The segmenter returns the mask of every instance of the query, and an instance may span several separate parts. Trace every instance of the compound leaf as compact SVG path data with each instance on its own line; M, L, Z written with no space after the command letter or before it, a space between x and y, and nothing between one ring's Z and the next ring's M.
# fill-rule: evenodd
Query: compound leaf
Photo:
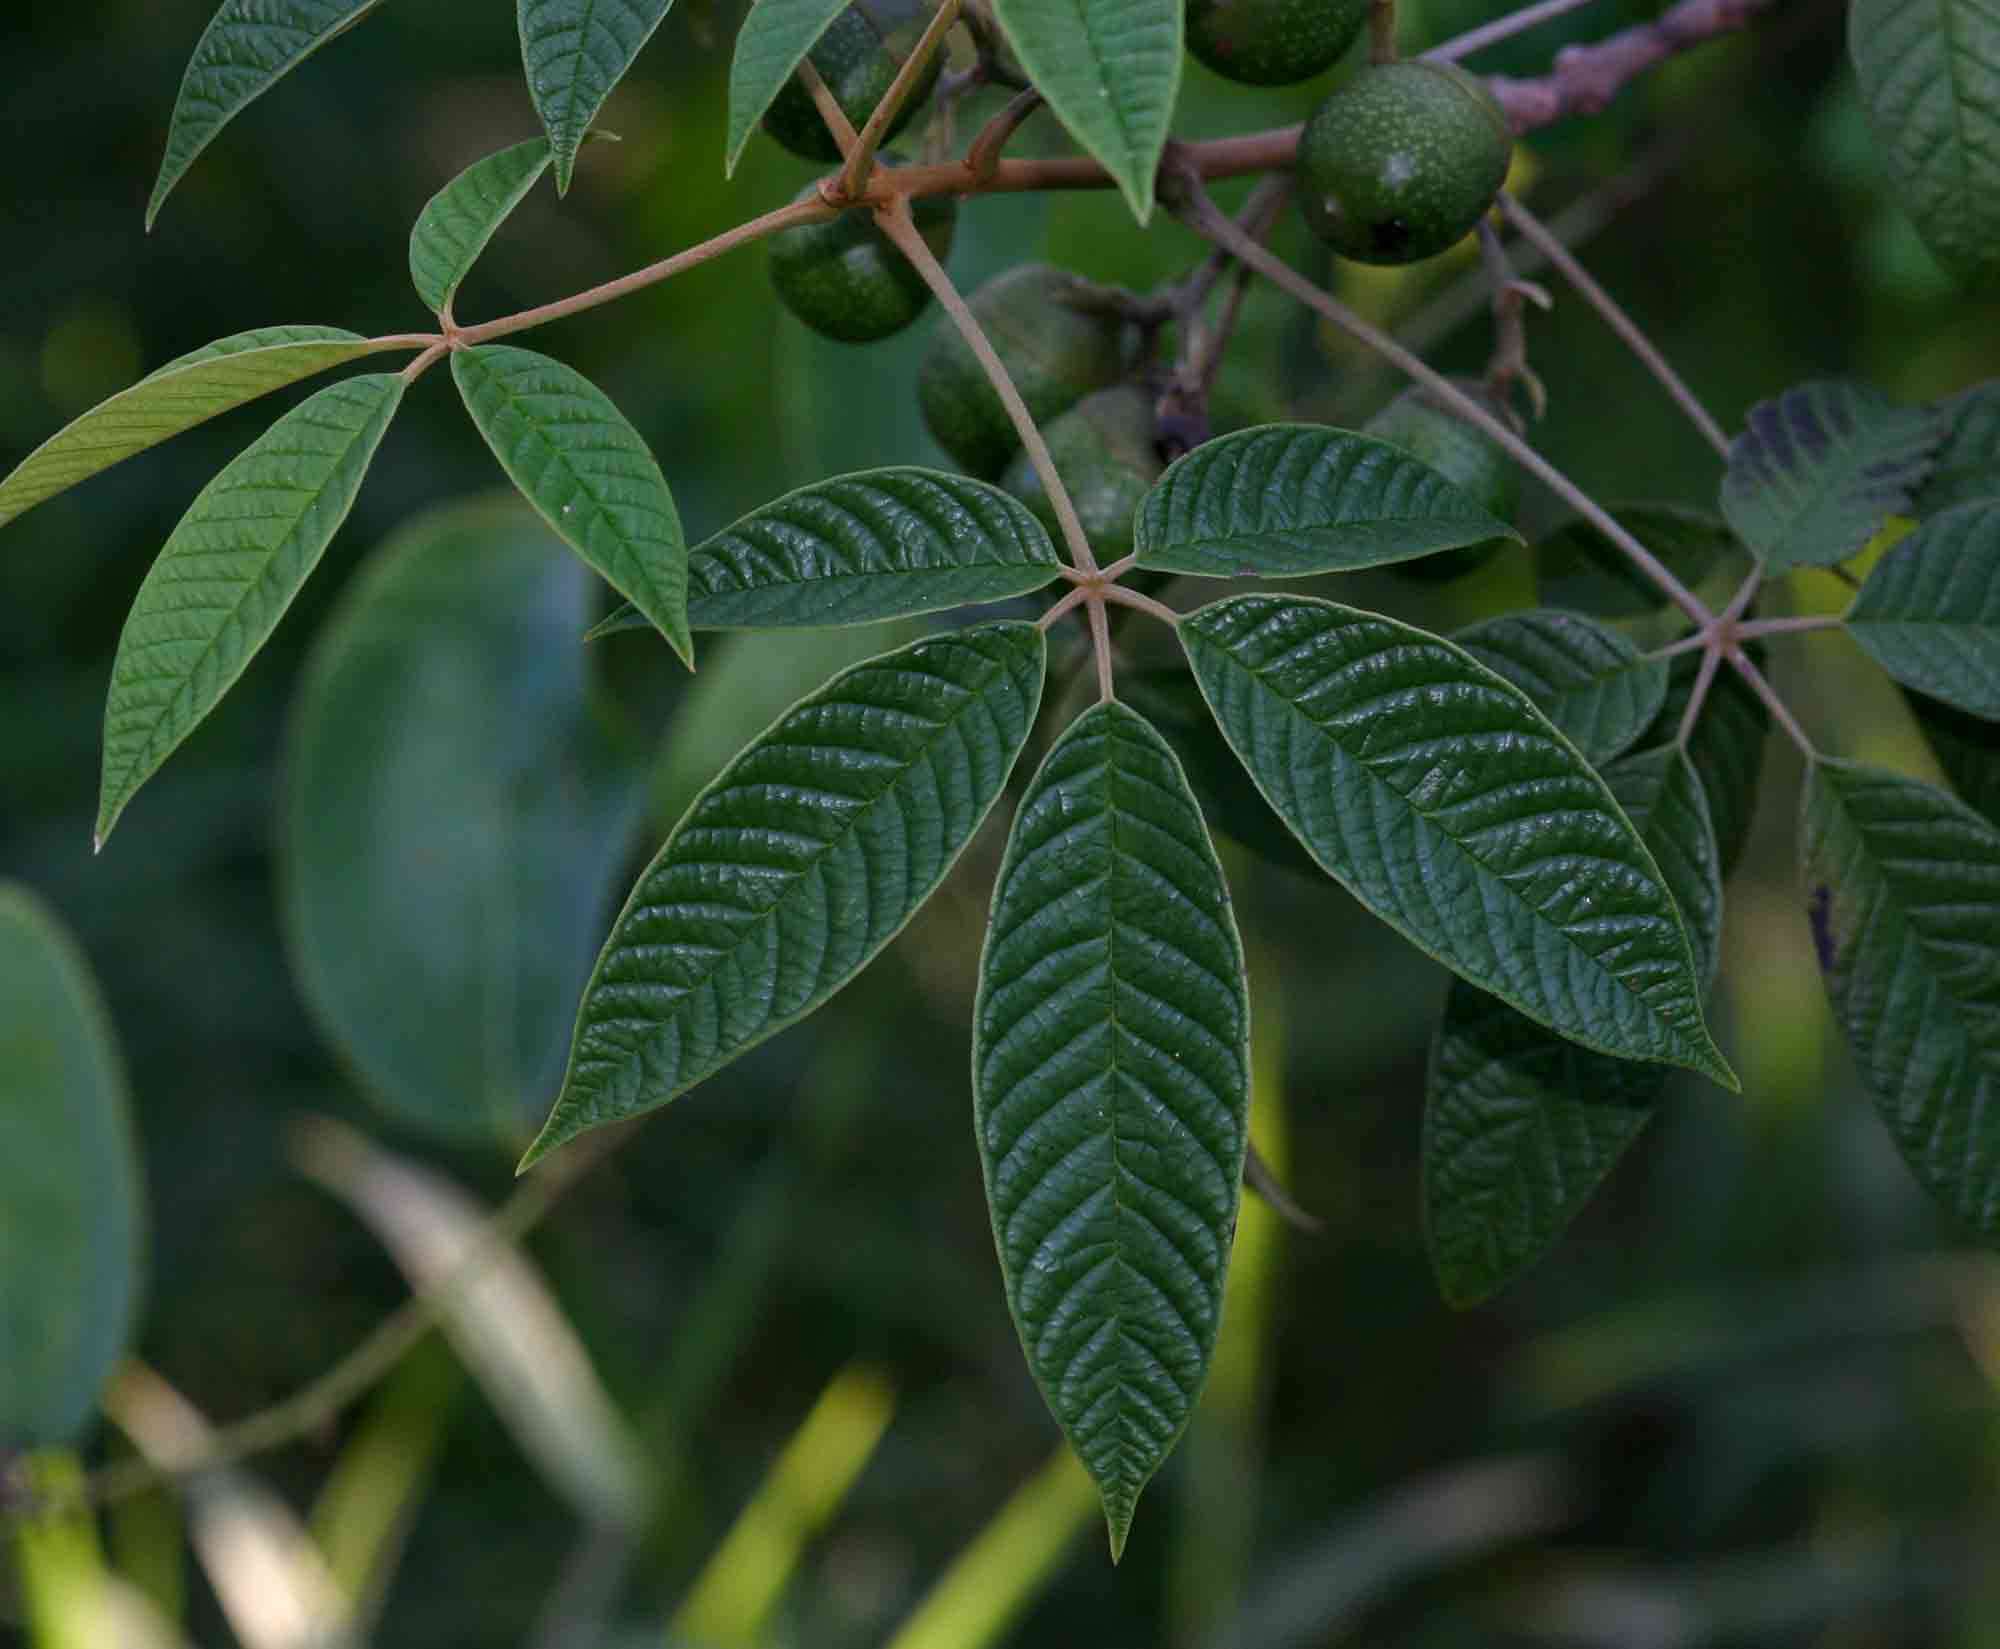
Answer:
M725 156L726 172L732 175L755 127L783 87L849 0L754 0L737 34L730 73L728 119Z
M1447 641L1391 620L1309 597L1249 595L1225 599L1184 618L1178 632L1218 723L1266 797L1321 865L1382 918L1456 972L1566 1036L1605 1053L1684 1065L1733 1088L1735 1079L1706 1031L1689 941L1660 868L1600 777L1520 691Z
M1900 683L1976 715L2000 720L2000 498L1961 505L1929 518L1877 562L1847 613L1847 626L1856 640Z
M645 442L604 393L575 370L544 355L511 346L485 345L453 352L451 367L465 405L506 473L557 533L659 629L683 660L692 666L692 644L688 626L688 554L678 514L664 477Z
M1149 219L1154 197L1154 182L1177 97L1183 53L1183 7L1179 0L995 0L994 13L1029 76L1063 126L1114 177L1139 222Z
M68 1442L88 1418L132 1327L144 1234L143 1190L124 1074L111 1027L88 965L72 937L36 897L18 884L0 882L0 1248L9 1258L0 1268L0 1451Z
M1220 865L1179 763L1161 736L1131 708L1105 702L1079 716L1056 743L1025 793L996 888L975 1013L975 1123L995 1236L1012 1313L1030 1366L1057 1421L1101 1490L1114 1559L1121 1553L1139 1495L1186 1425L1205 1380L1215 1341L1239 1200L1249 1105L1249 1007L1244 962Z
M2000 829L2000 722L1974 717L1938 701L1906 690L1905 697L1939 764L1959 798Z
M429 200L412 228L409 252L410 275L419 297L433 311L442 313L452 302L460 284L494 234L547 170L553 151L546 138L531 140L487 156L462 172Z
M1572 519L1535 545L1539 596L1546 605L1605 619L1635 618L1662 610L1669 601L1664 591L1636 568L1630 558L1592 523L1579 517ZM1733 571L1738 581L1749 565L1728 525L1715 514L1669 503L1618 503L1607 506L1611 515L1690 589L1723 571Z
M238 113L312 53L376 9L382 0L224 0L199 40L187 67L174 109L161 168L146 211L145 226L150 230L170 192L213 138Z
M1702 787L1717 840L1721 874L1726 881L1747 849L1759 794L1763 759L1770 726L1769 711L1739 674L1726 667L1715 676L1686 748ZM1642 749L1676 742L1701 664L1698 653L1684 653L1671 660L1668 699L1640 742ZM1762 642L1753 642L1747 650L1761 667L1765 655Z
M369 340L335 327L278 326L256 329L214 342L175 360L78 417L34 451L0 485L0 525L91 476L230 409L305 378L382 350L409 346Z
M206 486L172 533L142 584L120 637L107 702L96 842L100 848L131 797L220 700L272 633L346 516L407 386L397 373L353 378L322 390L280 419Z
M1938 407L1949 424L1938 450L1930 477L1915 499L1914 510L1921 518L1976 499L2000 497L2000 380L1992 380L1972 387Z
M1868 1089L1911 1169L1934 1197L1985 1240L2000 1236L2000 831L1962 804L1933 787L1859 764L1821 760L1809 773L1802 822L1802 862L1814 942L1835 1011Z
M1894 192L1939 260L1969 280L2000 275L2000 16L1986 0L1852 0L1847 32L1864 102L1883 145Z
M531 97L548 133L559 193L567 193L577 152L606 100L669 11L672 0L518 0L518 24L524 68Z
M813 1011L880 951L937 887L994 803L1025 742L1039 705L1046 660L1045 639L1030 623L1001 622L930 637L847 670L779 718L700 794L639 880L604 946L583 998L561 1095L523 1168L589 1127L623 1119L667 1103L755 1044Z
M1646 660L1628 639L1589 619L1572 613L1544 609L1499 616L1458 633L1456 641L1475 658L1522 690L1592 763L1604 764L1632 745L1657 715L1666 698L1671 667L1666 659Z
M1208 441L1172 464L1141 504L1134 526L1140 566L1214 577L1293 577L1376 566L1517 533L1428 466L1388 442L1325 426L1275 423Z
M1924 481L1945 425L1936 409L1898 405L1867 385L1814 380L1752 407L1745 432L1733 441L1721 493L1721 508L1732 529L1772 575L1801 566L1833 566L1858 552L1889 514L1907 511L1914 490Z

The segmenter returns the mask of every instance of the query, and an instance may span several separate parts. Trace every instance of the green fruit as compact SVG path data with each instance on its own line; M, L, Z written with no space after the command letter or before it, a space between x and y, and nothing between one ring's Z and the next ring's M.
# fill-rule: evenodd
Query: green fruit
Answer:
M807 57L858 132L895 78L901 64L920 37L928 18L920 8L893 0L861 0L836 17ZM787 80L762 120L764 130L790 152L810 161L832 164L843 158L810 94L796 74ZM935 54L884 136L893 140L928 98L940 73L942 54Z
M1401 394L1363 427L1366 434L1399 446L1438 472L1496 518L1511 523L1519 506L1520 469L1493 438L1439 403L1422 387L1412 387ZM1497 538L1390 565L1389 571L1422 581L1443 581L1463 576L1482 568L1509 540ZM1454 385L1491 412L1495 409L1482 384L1456 380Z
M1087 540L1101 563L1117 559L1131 551L1134 512L1164 468L1154 445L1153 397L1138 386L1127 384L1095 392L1046 425L1042 432L1057 472L1070 495ZM1040 480L1023 451L1010 464L1001 484L1037 514L1061 544L1056 517Z
M867 209L856 208L826 222L806 224L782 231L770 239L769 271L780 300L802 321L819 334L844 342L863 343L885 338L911 324L932 300L923 278L874 222ZM948 257L955 227L957 204L950 196L926 196L911 202L916 226L940 262ZM813 198L817 185L811 185L796 198Z
M1263 86L1294 84L1320 74L1338 60L1357 36L1369 10L1369 0L1187 0L1186 43L1189 51L1213 72L1238 83Z
M1078 277L1045 264L1016 267L979 288L969 304L1038 426L1058 417L1089 393L1118 382L1127 361L1126 324L1116 316L1078 305L1092 289ZM938 443L969 473L988 479L998 476L1021 445L1012 421L956 326L941 320L920 371L917 393L925 422Z
M1329 96L1307 121L1296 155L1301 209L1309 229L1338 253L1359 262L1394 265L1414 262L1443 252L1475 228L1505 182L1514 141L1504 111L1481 82L1453 65L1406 61L1367 69Z

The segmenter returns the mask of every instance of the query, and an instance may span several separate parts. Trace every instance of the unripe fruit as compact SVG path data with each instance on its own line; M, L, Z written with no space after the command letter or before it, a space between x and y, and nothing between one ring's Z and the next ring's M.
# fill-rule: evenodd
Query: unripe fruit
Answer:
M858 132L895 78L902 63L921 35L927 19L921 8L894 0L860 0L835 18L807 58L832 93L851 124ZM804 159L831 165L843 158L810 93L795 73L786 81L763 118L763 129L786 149ZM893 140L928 98L942 68L942 54L935 54L884 135Z
M1078 305L1090 289L1079 277L1045 264L1029 264L1010 270L978 289L969 304L1038 426L1056 418L1088 394L1117 382L1127 361L1126 325L1118 316ZM918 396L925 422L938 443L967 471L988 480L999 475L1020 447L1018 433L978 361L949 320L939 322L919 375Z
M1311 78L1336 63L1356 37L1369 11L1369 0L1187 0L1185 41L1191 54L1216 73L1238 83L1263 86L1288 85Z
M780 300L802 321L819 334L844 342L865 344L891 335L915 321L932 298L922 277L875 223L866 208L856 208L828 221L795 226L770 237L769 271ZM917 228L940 262L948 257L956 222L956 201L947 196L927 196L910 202ZM797 198L812 199L818 186L810 184Z
M1506 116L1484 84L1453 65L1408 60L1367 69L1329 96L1307 121L1296 155L1301 211L1310 230L1344 257L1371 264L1405 264L1442 253L1475 228L1505 182L1514 141Z
M1496 518L1511 523L1520 502L1520 469L1493 438L1439 403L1422 387L1413 387L1403 392L1364 426L1364 433L1400 447L1438 472ZM1461 577L1480 568L1509 541L1497 538L1390 565L1389 570L1407 578L1435 582ZM1481 383L1454 380L1454 385L1489 411L1497 411Z
M1057 472L1069 492L1087 541L1101 563L1117 559L1131 551L1135 510L1164 468L1154 444L1153 397L1140 387L1128 384L1098 391L1052 421L1042 431ZM1060 543L1059 528L1049 498L1024 451L1008 467L1001 484L1037 514Z

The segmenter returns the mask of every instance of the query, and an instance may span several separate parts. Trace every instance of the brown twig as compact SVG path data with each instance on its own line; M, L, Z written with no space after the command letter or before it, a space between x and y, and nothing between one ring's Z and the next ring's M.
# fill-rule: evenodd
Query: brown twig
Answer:
M1455 62L1589 4L1595 0L1540 0L1537 4L1527 6L1470 30L1420 54L1423 60L1438 62Z
M959 14L959 0L944 0L861 129L852 148L847 151L838 189L844 198L857 199L865 188L876 154L891 123L907 101L932 58L936 55Z
M1017 93L986 124L975 137L967 151L964 164L976 182L984 182L994 174L1006 144L1020 128L1044 103L1039 91L1031 87Z

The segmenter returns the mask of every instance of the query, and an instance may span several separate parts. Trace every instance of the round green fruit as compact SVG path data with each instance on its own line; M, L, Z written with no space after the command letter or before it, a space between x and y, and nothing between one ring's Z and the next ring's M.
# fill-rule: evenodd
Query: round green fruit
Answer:
M1369 10L1369 0L1188 0L1186 11L1186 45L1195 58L1217 74L1237 83L1262 86L1288 85L1314 77L1334 65L1357 36Z
M1495 518L1511 523L1518 507L1521 489L1519 468L1493 438L1439 403L1421 386L1404 391L1364 426L1364 433L1402 448L1445 477ZM1437 583L1464 576L1484 566L1509 540L1497 538L1390 565L1388 570L1404 577ZM1496 411L1483 386L1475 381L1454 381L1454 385L1489 411Z
M1411 263L1441 253L1472 231L1496 198L1509 169L1513 138L1505 113L1482 82L1454 66L1407 60L1365 70L1328 97L1307 121L1296 155L1301 211L1310 230L1338 253L1356 261L1387 265Z
M859 0L834 20L807 57L858 132L895 78L902 63L923 32L927 17L922 9L903 0ZM763 129L786 149L804 159L831 165L843 158L810 94L795 73L787 80L763 118ZM884 135L893 140L926 101L938 78L943 56L935 54Z
M1116 315L1090 306L1091 285L1066 271L1042 264L1016 267L979 288L969 304L1038 426L1056 418L1088 394L1118 382L1128 359L1126 323ZM958 329L940 321L918 376L919 404L926 423L937 442L969 473L988 479L998 476L1021 446L1014 425Z
M771 237L768 270L780 301L810 328L824 336L848 343L866 343L890 336L916 320L932 298L921 276L874 222L867 209L856 208L826 222L799 225ZM924 239L941 262L948 256L956 223L956 202L949 196L929 196L912 201L913 218ZM802 200L815 196L815 184L796 197Z
M1127 384L1098 391L1050 422L1042 431L1056 469L1069 493L1088 542L1101 563L1117 559L1131 551L1135 511L1164 468L1155 446L1153 397L1139 386ZM1001 484L1039 516L1060 544L1059 526L1041 481L1023 451L1010 464Z

